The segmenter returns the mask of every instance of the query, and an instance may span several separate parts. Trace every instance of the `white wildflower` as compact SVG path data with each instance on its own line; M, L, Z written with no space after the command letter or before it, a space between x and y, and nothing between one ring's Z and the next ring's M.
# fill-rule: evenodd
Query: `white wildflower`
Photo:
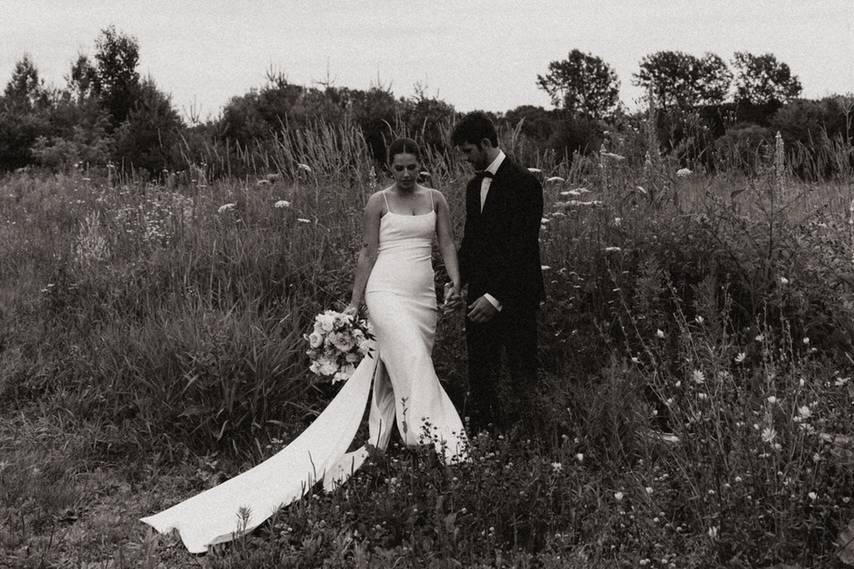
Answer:
M609 152L606 152L600 151L600 156L604 158L607 158L612 159L616 161L622 161L626 159L624 156L617 154Z
M764 442L768 443L772 443L775 439L777 434L775 430L771 427L767 427L762 430L761 438Z
M218 209L218 213L222 214L223 213L230 210L234 209L236 207L236 203L228 203L221 205Z
M656 332L656 336L663 339L665 337L665 333L660 329L657 329Z
M737 363L743 363L746 358L746 353L744 352L740 352L735 356L734 361Z
M693 172L690 169L686 168L682 168L678 170L677 170L676 174L677 176L682 178L690 176Z
M790 282L788 278L784 277L780 277L780 282L782 285L786 285Z
M612 252L621 252L621 248L616 246L607 246L609 247L605 247L604 251L607 253Z
M565 182L565 179L561 177L557 176L553 176L548 178L544 181L547 183L561 183Z
M287 208L291 207L291 202L284 200L279 200L274 203L274 207L279 209L283 208Z
M298 218L296 221L300 223L310 224L311 222L311 220L304 218Z
M541 169L532 167L528 167L530 168L527 168L529 172L534 173L541 173L542 171Z
M304 163L298 163L297 166L298 169L304 171L308 173L311 173L312 171L311 167Z
M551 466L554 472L558 472L562 470L562 463L558 462L553 462L552 461Z
M704 373L700 370L693 370L692 375L692 380L694 383L701 384L705 382L705 378Z
M576 460L580 462L583 462L584 458L584 454L582 453L577 453L575 456Z
M623 500L624 496L624 494L623 493L618 491L619 492L614 493L614 497L618 502Z

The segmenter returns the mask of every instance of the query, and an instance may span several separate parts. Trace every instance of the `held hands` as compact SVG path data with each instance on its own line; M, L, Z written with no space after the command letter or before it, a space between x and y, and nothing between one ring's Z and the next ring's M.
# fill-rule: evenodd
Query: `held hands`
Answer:
M452 282L447 282L444 286L444 302L441 308L442 312L446 315L459 309L463 304L461 292L459 288L454 286Z

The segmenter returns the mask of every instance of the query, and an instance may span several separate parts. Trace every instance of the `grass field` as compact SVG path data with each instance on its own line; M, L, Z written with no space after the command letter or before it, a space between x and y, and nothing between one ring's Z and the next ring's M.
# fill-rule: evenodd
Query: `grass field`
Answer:
M360 212L368 194L389 182L374 174L361 149L349 163L317 150L270 158L271 176L155 184L90 172L8 175L0 186L0 566L19 567L736 567L835 567L852 561L854 525L854 359L854 183L846 177L815 183L798 180L772 156L752 178L733 172L687 174L667 160L642 165L615 153L575 159L571 168L545 156L530 164L544 180L546 211L541 234L548 298L542 312L540 357L543 371L535 402L535 425L525 432L473 436L472 462L447 469L431 454L392 446L335 494L313 493L250 535L201 557L188 556L176 538L156 536L137 520L226 479L269 456L304 428L335 392L309 375L303 337L316 313L348 299L359 239ZM460 319L442 318L434 357L439 375L453 394L465 390L465 357ZM429 157L430 184L446 193L460 234L465 169L449 157ZM654 434L665 423L679 440L671 443ZM504 147L523 156L511 139Z

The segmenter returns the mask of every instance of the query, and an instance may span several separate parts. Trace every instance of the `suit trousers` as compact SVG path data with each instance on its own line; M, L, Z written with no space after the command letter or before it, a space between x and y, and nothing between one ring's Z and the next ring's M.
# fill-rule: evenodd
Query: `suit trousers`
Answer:
M487 323L476 323L466 320L466 336L468 363L468 394L463 413L470 418L470 427L476 430L487 427L490 423L499 428L508 428L525 417L530 411L530 401L537 384L537 309L513 309L506 307ZM506 368L502 361L502 356L506 356Z

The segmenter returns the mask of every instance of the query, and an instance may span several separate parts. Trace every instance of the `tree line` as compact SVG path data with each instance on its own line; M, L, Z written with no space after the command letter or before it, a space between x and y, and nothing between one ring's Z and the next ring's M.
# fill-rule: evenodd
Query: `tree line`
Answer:
M384 158L386 141L401 132L418 137L434 150L445 152L447 125L456 116L453 105L427 94L425 87L417 85L413 97L396 97L389 88L377 84L366 90L335 86L328 81L313 87L292 84L284 74L269 70L265 86L231 98L217 117L202 122L197 116L182 118L153 78L139 76L139 41L111 26L102 30L95 41L94 57L79 55L69 69L64 88L47 87L30 56L20 57L0 98L0 170L7 171L32 165L61 170L83 165L134 168L156 175L186 168L204 148L206 152L233 153L271 143L288 131L333 123L359 129L376 160ZM808 147L823 138L851 147L852 97L835 96L816 101L799 99L803 86L789 67L771 54L734 53L730 66L717 54L707 53L700 57L678 51L660 51L643 57L631 81L645 89L657 110L656 119L663 153L676 151L681 162L702 162L710 168L726 148L751 148L769 140L779 130L788 142ZM644 118L644 111L630 113L619 101L620 81L612 67L597 56L573 48L565 59L550 62L545 73L536 77L536 84L550 96L554 109L525 105L492 116L501 125L516 129L538 149L568 156L599 151L607 130L631 128Z

